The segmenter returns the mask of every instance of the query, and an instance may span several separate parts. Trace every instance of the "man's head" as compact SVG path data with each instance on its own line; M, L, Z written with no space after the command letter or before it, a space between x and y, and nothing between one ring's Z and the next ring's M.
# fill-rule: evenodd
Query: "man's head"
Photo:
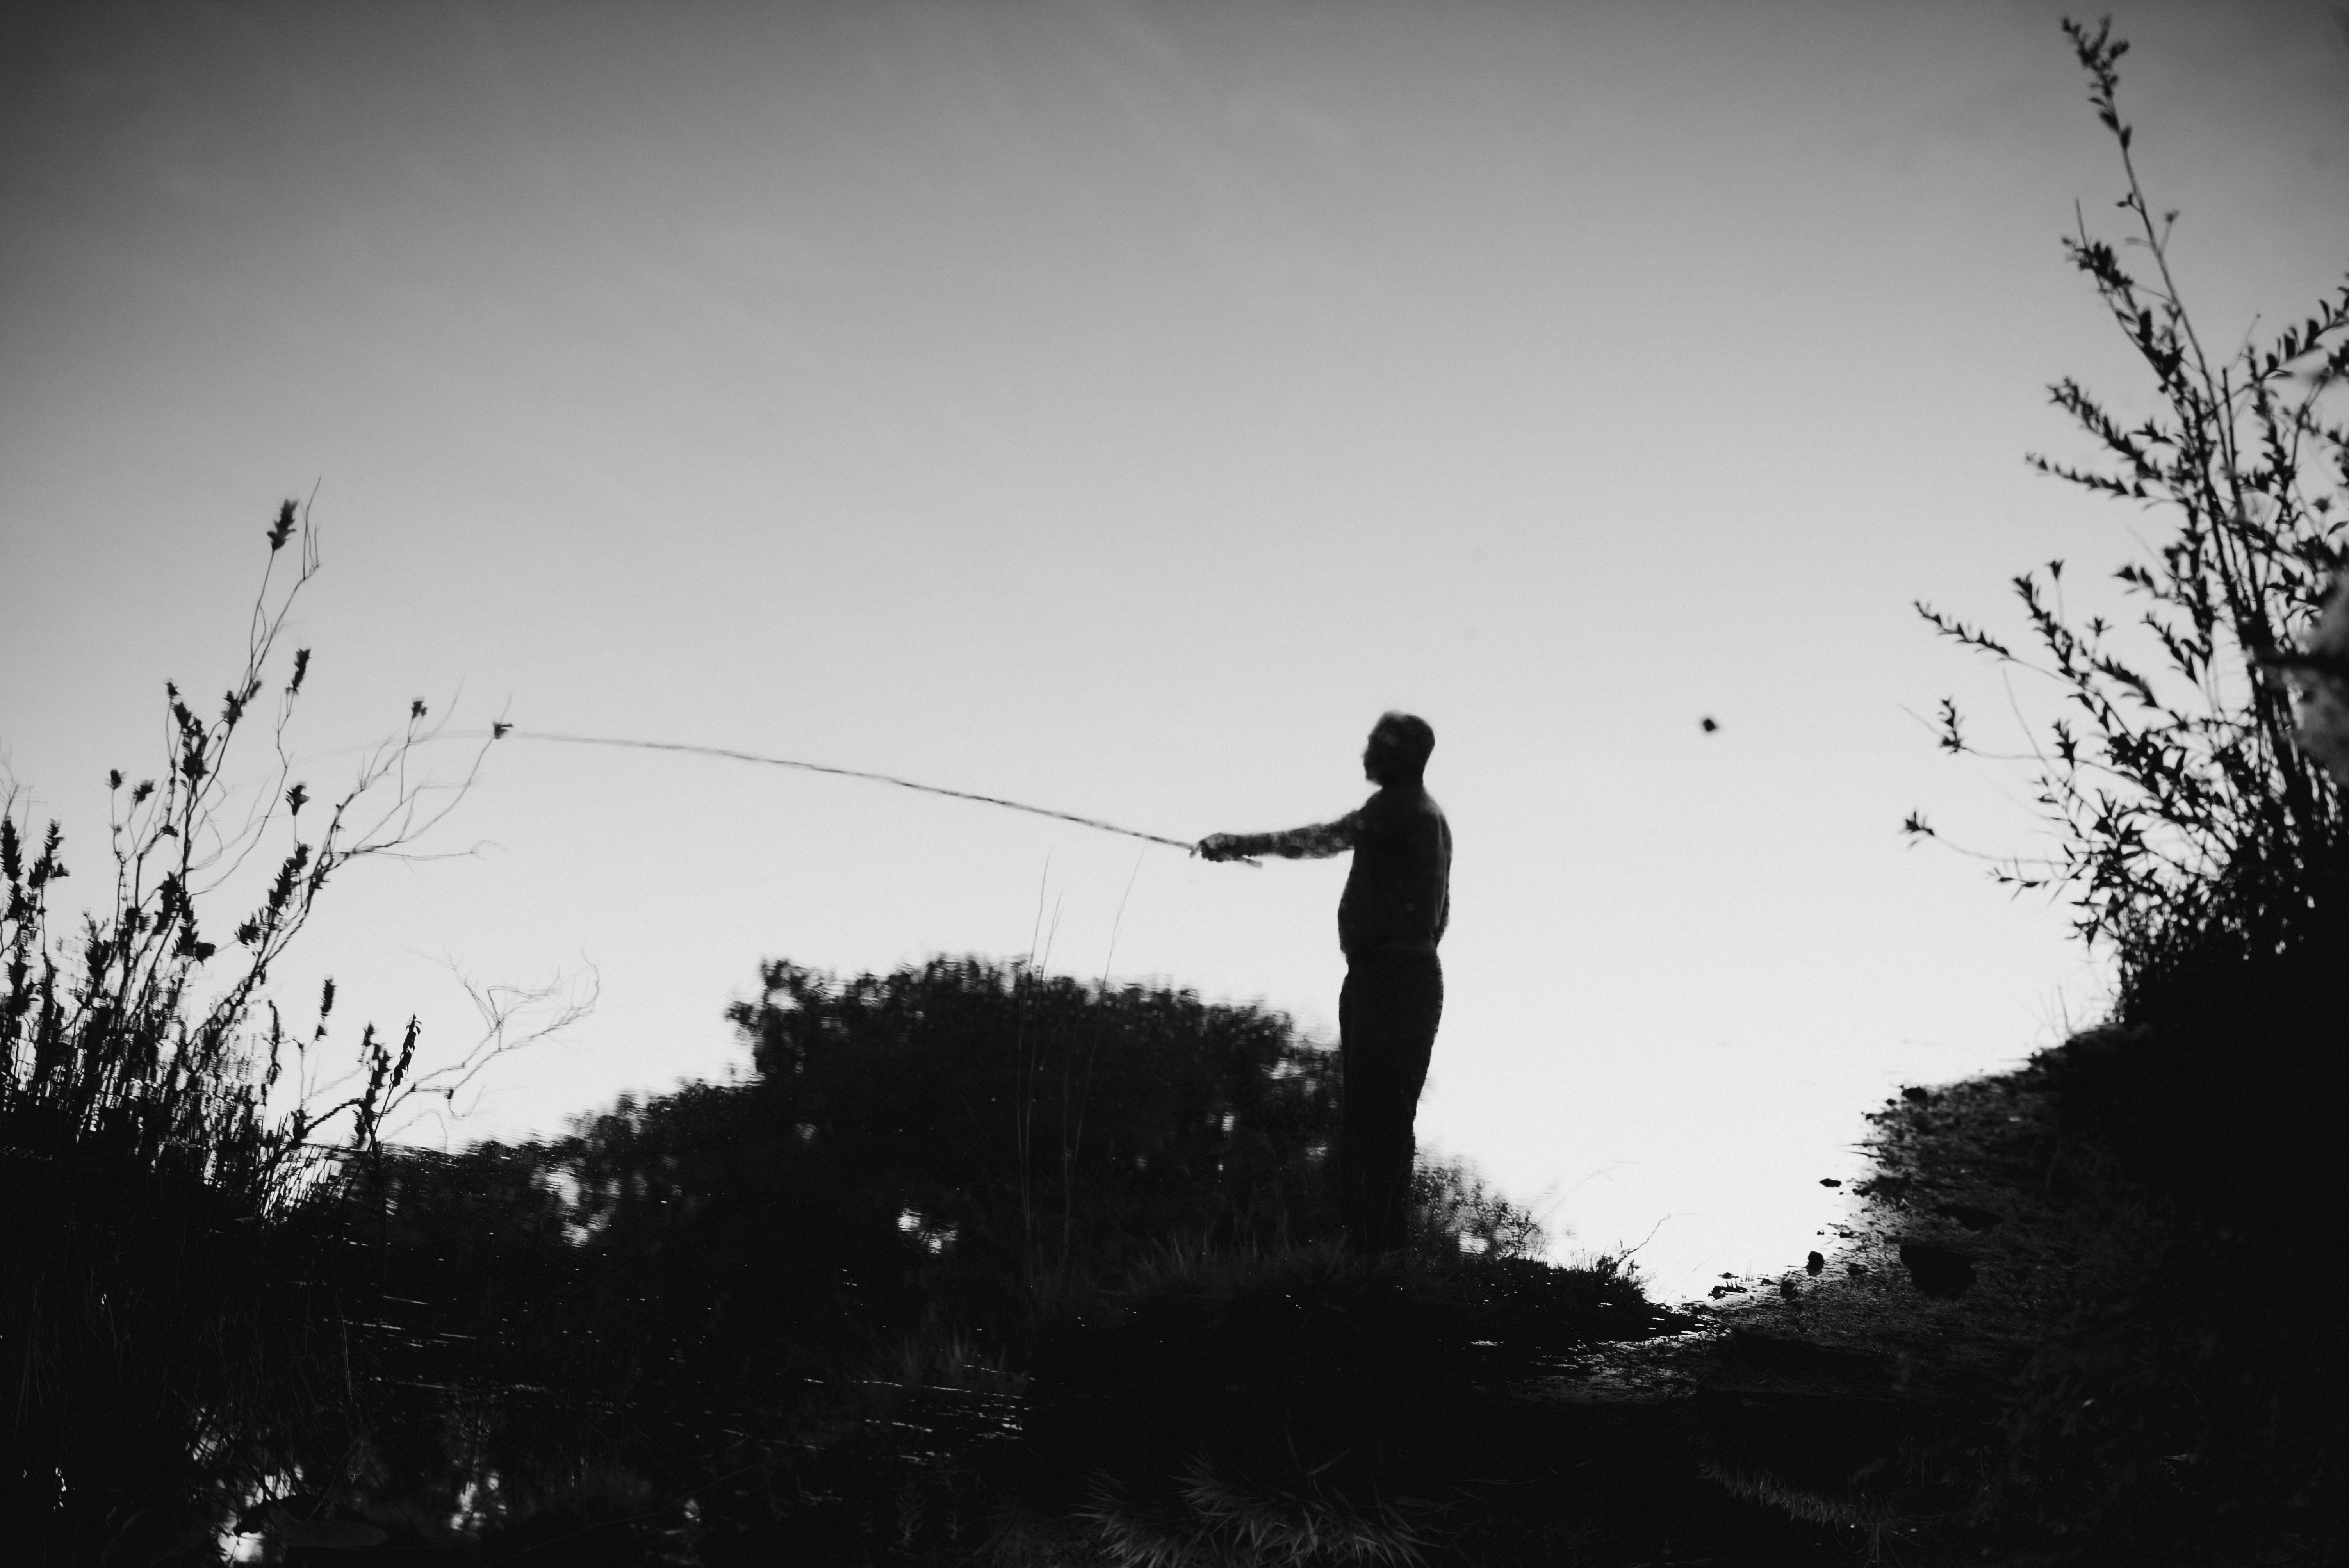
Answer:
M1381 786L1419 782L1434 743L1433 727L1416 716L1390 710L1372 727L1362 757L1366 778Z

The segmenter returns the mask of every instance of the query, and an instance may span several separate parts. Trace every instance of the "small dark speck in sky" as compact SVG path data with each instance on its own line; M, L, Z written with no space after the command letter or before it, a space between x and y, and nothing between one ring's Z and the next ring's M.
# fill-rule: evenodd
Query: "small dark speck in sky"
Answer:
M1705 717L1701 719L1702 729L1708 734L1714 733L1720 727L1716 720L1710 717Z

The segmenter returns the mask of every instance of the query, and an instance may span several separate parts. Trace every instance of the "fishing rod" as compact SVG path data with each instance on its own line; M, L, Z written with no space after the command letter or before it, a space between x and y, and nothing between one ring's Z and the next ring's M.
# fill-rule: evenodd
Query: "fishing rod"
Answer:
M843 768L704 745L583 736L523 728L498 720L488 734L492 740L514 738L558 743L700 755L884 783L916 791L982 803L1069 822L1190 852L1195 851L1195 842L1142 831L1092 818L1001 798L924 783L880 772ZM1260 862L1243 861L1253 867Z

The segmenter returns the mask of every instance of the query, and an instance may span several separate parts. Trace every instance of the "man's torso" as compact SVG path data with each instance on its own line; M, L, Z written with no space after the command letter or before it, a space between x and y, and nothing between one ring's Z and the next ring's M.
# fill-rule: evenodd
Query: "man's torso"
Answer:
M1448 923L1448 881L1452 845L1449 827L1441 810L1423 788L1390 785L1372 795L1357 812L1352 863L1339 911L1340 945L1350 960L1379 953L1411 953L1433 955Z

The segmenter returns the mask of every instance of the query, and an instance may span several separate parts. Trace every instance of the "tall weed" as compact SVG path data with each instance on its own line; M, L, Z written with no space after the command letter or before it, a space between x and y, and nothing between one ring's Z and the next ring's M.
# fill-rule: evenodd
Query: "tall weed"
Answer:
M2150 554L2112 573L2145 608L2129 627L2067 612L2060 560L2013 580L2036 652L2027 658L1982 628L1918 604L1941 635L2052 683L2064 708L2033 746L2038 799L2057 846L2045 861L2000 861L2000 882L2068 895L2080 935L2116 961L2116 1019L2044 1057L2069 1140L2114 1154L2114 1195L2080 1195L2135 1217L2137 1242L2089 1267L2013 1396L2001 1516L2070 1559L2120 1562L2339 1560L2345 1371L2328 1327L2348 1275L2337 1243L2345 1206L2331 1155L2349 1044L2339 1000L2343 953L2349 953L2349 822L2329 756L2349 541L2349 431L2335 413L2349 370L2349 284L2292 325L2215 354L2188 311L2170 262L2174 211L2155 212L2134 162L2135 134L2116 103L2123 41L2097 26L2063 25L2124 173L2117 245L2081 224L2064 248L2152 378L2151 412L2125 416L2067 377L2050 392L2101 452L2088 467L2033 457L2040 471L2137 507L2162 526ZM1942 703L1940 745L1953 754L1976 753L1954 702Z
M167 682L167 754L152 778L109 774L108 876L98 909L67 918L57 903L69 872L61 825L33 826L13 786L0 807L0 1170L8 1184L0 1210L0 1375L12 1391L0 1515L49 1522L35 1547L59 1557L94 1551L94 1521L115 1503L168 1501L225 1511L295 1428L338 1427L348 1449L352 1383L336 1308L316 1267L336 1240L329 1199L341 1174L378 1148L387 1116L480 1064L419 1072L417 1020L392 1034L366 1026L350 1059L326 1060L335 985L326 983L310 1028L289 1027L266 983L334 877L357 860L403 853L454 808L481 761L451 784L419 776L413 754L438 733L420 701L339 795L315 799L288 747L288 727L311 672L311 650L285 645L292 608L320 566L309 517L288 500L267 528L268 564L250 611L244 662L209 715Z
M2349 431L2332 413L2349 366L2349 283L2296 324L2221 356L2206 348L2170 264L2174 211L2155 212L2134 162L2134 132L2116 108L2117 63L2127 49L2107 21L2094 31L2067 20L2064 27L2090 84L2090 101L2121 155L2125 232L2117 246L2081 223L2064 246L2153 379L2152 411L2124 416L2068 377L2051 386L2051 397L2100 449L2101 461L2077 466L2033 455L2037 469L2098 494L2133 503L2165 527L2150 559L2125 562L2112 574L2146 605L2132 628L2066 614L2060 560L2013 579L2036 655L1920 602L1917 610L1942 636L2052 683L2064 708L2033 746L2039 803L2054 831L2055 853L2045 861L2001 860L1994 875L2017 889L2053 888L2069 894L2085 940L2109 945L2118 962L2125 1003L2178 966L2220 950L2240 955L2292 944L2316 917L2335 920L2344 893L2344 823L2339 786L2297 741L2292 673L2344 561ZM1954 755L1976 752L1954 700L1942 702L1940 744ZM1909 832L1933 834L1921 814L1911 814Z

